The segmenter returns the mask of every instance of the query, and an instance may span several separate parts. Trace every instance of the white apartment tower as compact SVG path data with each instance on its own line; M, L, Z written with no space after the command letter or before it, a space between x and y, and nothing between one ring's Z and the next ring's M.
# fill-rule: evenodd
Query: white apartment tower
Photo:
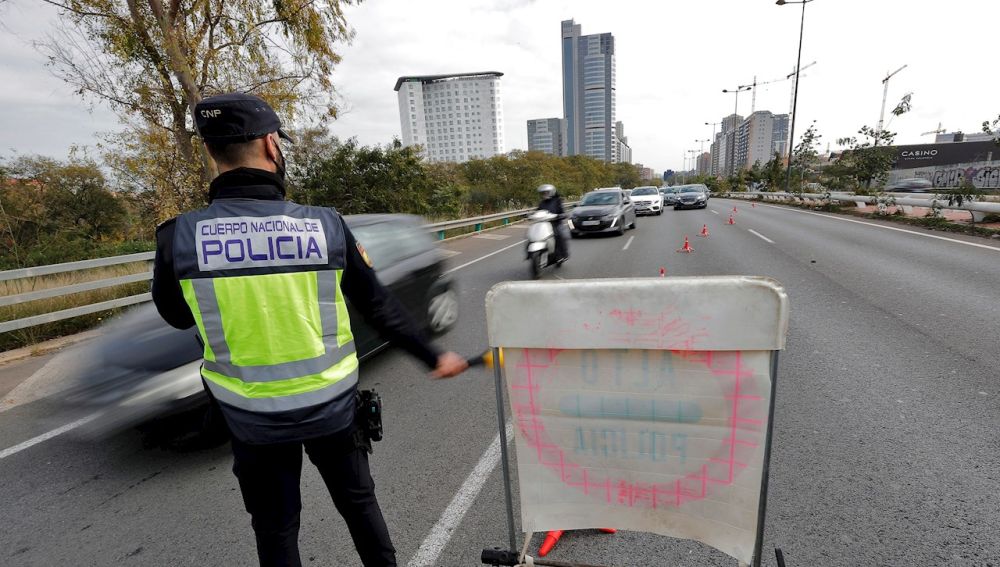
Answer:
M504 153L503 117L500 78L503 74L498 72L480 72L455 74L399 77L395 86L398 96L402 141L405 146L420 146L425 160L437 162L463 162L471 159L492 157Z

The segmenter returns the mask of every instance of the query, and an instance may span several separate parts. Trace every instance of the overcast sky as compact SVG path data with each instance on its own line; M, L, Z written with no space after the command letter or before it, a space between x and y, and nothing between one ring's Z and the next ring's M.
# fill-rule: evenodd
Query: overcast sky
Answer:
M352 45L339 47L344 59L332 76L342 98L342 117L330 127L340 138L357 137L361 143L385 143L400 135L399 111L393 87L398 76L477 71L502 71L507 149L527 149L526 119L561 116L560 20L573 18L585 34L612 32L616 39L617 111L633 151L633 160L660 170L681 168L683 151L701 147L694 141L711 137L711 123L733 112L734 97L720 90L784 77L794 69L801 11L798 5L776 6L772 0L602 0L370 0L346 10L357 35ZM898 132L897 143L932 142L934 137L920 135L941 125L950 131L979 132L982 121L1000 115L1000 76L994 60L1000 4L994 0L911 1L907 0L816 0L807 6L802 64L818 61L802 78L796 133L815 120L824 146L878 121L884 75L905 64L909 66L890 81L888 108L910 91L914 111L892 121L889 129ZM105 107L90 108L64 84L53 78L29 43L50 30L55 11L36 0L13 0L0 8L0 155L39 154L64 157L70 144L93 145L95 133L117 129L117 118ZM781 113L790 111L790 80L757 88L756 109ZM747 92L739 97L739 113L749 115L752 97Z

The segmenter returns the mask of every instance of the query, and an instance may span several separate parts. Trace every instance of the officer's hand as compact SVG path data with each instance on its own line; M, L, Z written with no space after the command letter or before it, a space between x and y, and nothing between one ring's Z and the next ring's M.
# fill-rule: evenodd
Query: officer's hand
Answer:
M431 375L436 378L448 378L456 376L468 368L468 363L465 358L454 352L448 352L438 356L437 365Z

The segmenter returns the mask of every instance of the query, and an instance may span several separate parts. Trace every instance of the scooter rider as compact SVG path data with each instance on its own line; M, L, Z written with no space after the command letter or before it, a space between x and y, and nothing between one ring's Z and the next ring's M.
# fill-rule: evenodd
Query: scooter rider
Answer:
M558 262L564 261L569 258L567 240L565 233L565 216L562 199L558 194L554 185L550 184L542 184L537 189L541 200L538 206L538 209L547 211L557 216L552 222L552 224L555 240L555 254Z

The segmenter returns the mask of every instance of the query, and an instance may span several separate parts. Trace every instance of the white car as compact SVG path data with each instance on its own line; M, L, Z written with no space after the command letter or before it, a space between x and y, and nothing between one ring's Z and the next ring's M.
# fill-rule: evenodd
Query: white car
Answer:
M663 211L663 197L657 187L651 186L642 186L633 189L630 197L634 205L637 214L661 215Z

